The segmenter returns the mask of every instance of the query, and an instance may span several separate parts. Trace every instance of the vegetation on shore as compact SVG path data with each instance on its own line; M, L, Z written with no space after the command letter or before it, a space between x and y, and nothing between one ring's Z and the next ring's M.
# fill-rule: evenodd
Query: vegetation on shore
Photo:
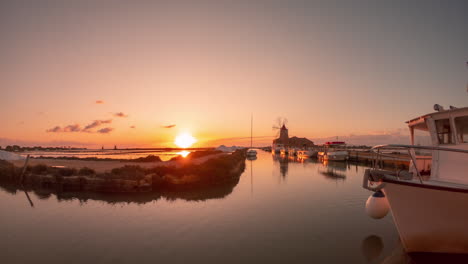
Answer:
M236 180L245 169L245 151L240 150L229 155L217 156L208 160L202 164L186 163L181 163L180 166L158 166L150 168L146 168L135 165L127 165L122 167L116 168L104 173L97 173L92 169L84 167L80 169L70 168L51 167L41 164L27 167L22 184L29 187L36 188L54 188L63 191L86 191L109 192L131 192L152 191L169 189L171 190L183 188L199 188L208 186L224 184L231 181ZM22 169L14 166L10 163L5 161L0 161L0 181L18 182L21 174ZM196 154L192 157L201 157L209 154Z
M87 148L64 147L46 147L38 146L28 147L24 147L17 145L7 145L4 150L7 151L13 152L32 151L53 151L72 150L86 150ZM2 149L1 145L0 148L1 149Z
M132 159L125 159L105 158L89 157L83 158L72 156L67 156L53 157L43 156L35 157L35 159L47 159L68 160L72 160L95 161L107 161L130 162L160 162L163 160L158 156L150 154L149 156ZM170 159L170 161L179 161L177 162L187 161L192 159L199 158L210 155L219 154L223 151L211 150L206 151L197 151L189 153L185 158L179 155Z
M130 162L160 162L162 161L159 156L151 155L147 155L149 156L132 159L124 159L104 158L91 157L81 158L73 156L67 156L53 157L43 156L35 157L35 159L50 159L69 160L73 160L94 161L109 161Z

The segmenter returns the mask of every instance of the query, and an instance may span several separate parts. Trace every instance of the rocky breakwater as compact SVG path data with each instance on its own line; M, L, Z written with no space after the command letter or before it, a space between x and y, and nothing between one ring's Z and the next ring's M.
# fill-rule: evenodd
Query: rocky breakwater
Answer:
M211 186L216 186L238 182L240 176L245 168L245 151L239 150L231 154L215 157L200 164L188 163L184 165L183 161L177 166L159 166L151 168L146 168L135 165L129 165L113 169L103 173L97 173L93 170L85 167L80 169L70 168L57 168L40 164L28 167L21 177L21 169L8 162L0 160L0 185L16 186L20 189L45 189L54 192L84 192L117 193L154 192L194 189L202 189Z

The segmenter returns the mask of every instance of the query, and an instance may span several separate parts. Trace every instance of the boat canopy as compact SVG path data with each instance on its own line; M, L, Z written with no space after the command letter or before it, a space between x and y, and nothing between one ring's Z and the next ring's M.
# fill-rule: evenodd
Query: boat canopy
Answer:
M468 106L463 108L453 108L424 115L413 119L406 122L410 129L412 145L414 142L414 130L428 131L430 134L432 142L434 146L443 145L456 145L468 143Z
M411 144L415 145L415 130L420 130L427 131L430 137L432 143L431 145L436 147L449 148L461 150L468 150L468 107L460 108L452 108L445 110L441 106L436 105L435 109L439 109L440 111L421 116L417 118L407 121L411 135ZM431 170L431 179L435 180L466 184L468 184L466 176L466 172L468 168L467 159L467 154L454 151L448 151L432 150L429 156L429 161L426 157L421 157L421 161L416 162L424 162L423 168ZM421 164L418 163L417 167L419 168Z
M329 141L331 142L326 142L325 145L343 145L346 143L342 141Z

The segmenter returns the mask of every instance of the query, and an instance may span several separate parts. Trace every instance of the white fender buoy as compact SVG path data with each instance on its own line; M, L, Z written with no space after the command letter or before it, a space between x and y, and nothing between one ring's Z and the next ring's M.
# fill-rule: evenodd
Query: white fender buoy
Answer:
M380 219L386 216L388 213L390 209L387 199L382 191L377 191L367 199L366 204L366 213L371 217L375 219Z

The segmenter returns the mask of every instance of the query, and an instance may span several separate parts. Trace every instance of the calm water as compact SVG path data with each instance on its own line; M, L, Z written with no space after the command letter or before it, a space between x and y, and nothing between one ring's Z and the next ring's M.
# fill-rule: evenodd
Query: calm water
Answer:
M364 212L364 204L371 192L360 188L364 167L338 163L325 165L313 161L297 162L274 158L270 153L259 151L257 161L247 161L246 169L236 185L197 193L129 196L60 196L29 192L35 207L30 206L23 191L14 193L4 188L0 188L0 225L2 237L0 241L0 263L223 263L262 262L279 263L381 263L392 254L401 251L397 232L390 215L381 220L370 219Z

